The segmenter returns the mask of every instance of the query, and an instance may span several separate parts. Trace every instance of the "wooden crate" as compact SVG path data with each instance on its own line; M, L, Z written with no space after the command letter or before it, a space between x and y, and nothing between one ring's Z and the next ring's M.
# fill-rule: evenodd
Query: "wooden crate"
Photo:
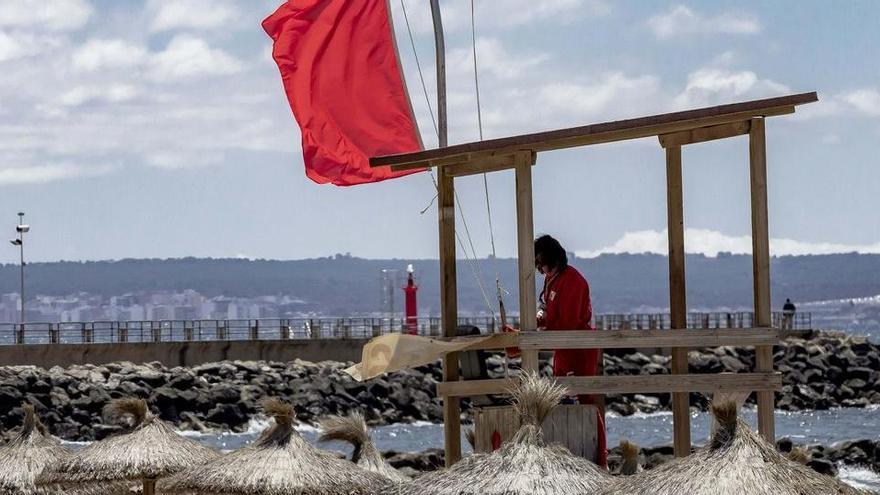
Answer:
M592 405L559 405L550 414L543 425L544 438L548 444L557 443L564 445L574 454L595 462L598 448L597 431L597 408ZM493 433L498 432L502 443L511 439L520 426L519 418L512 406L476 407L474 414L475 451L482 453L490 452L492 448Z

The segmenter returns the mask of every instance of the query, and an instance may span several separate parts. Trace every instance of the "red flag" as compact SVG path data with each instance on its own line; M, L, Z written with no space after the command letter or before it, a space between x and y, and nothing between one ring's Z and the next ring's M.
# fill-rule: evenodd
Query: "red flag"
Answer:
M302 146L307 176L316 182L350 185L380 181L420 171L392 172L389 167L369 168L369 157L420 150L422 146L398 60L387 0L289 0L261 24L274 41L273 57L279 67L285 91L302 134Z

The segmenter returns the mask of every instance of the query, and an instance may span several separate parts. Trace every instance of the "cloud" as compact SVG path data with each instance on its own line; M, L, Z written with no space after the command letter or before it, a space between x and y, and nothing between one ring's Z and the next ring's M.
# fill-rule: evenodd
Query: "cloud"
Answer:
M95 71L106 68L128 68L137 66L144 62L147 52L145 48L139 45L118 39L90 40L75 50L72 56L72 63L74 68L84 71Z
M799 108L793 119L799 121L806 121L824 117L861 115L871 117L880 117L880 91L870 87L866 87L840 92L833 95L819 94L819 102Z
M122 84L113 84L104 86L78 86L66 92L62 95L60 100L62 105L70 107L77 106L90 102L120 103L131 100L136 97L139 93L138 89L132 85Z
M604 1L596 0L544 0L537 2L530 0L508 0L504 2L479 2L481 9L475 13L477 24L481 25L487 23L493 26L500 26L511 28L531 24L537 21L552 20L563 23L587 16L594 17L607 15L611 10L610 4Z
M0 30L0 62L8 61L37 55L49 49L56 48L62 45L62 41L58 38L50 35L46 35L36 36L32 34L19 32L7 33Z
M715 230L687 228L685 232L685 248L687 253L701 254L715 258L719 252L727 252L735 254L751 254L752 248L751 236L729 236ZM595 251L579 251L577 256L594 257L604 254L613 254L630 253L635 254L646 253L666 255L668 251L667 229L661 231L651 230L628 232L613 244ZM880 242L869 245L853 245L834 243L816 243L780 238L770 240L770 251L773 256L841 253L854 252L880 254Z
M174 37L169 43L165 50L151 56L150 67L150 74L152 78L159 81L180 80L191 79L203 76L218 75L227 75L239 72L242 68L242 64L239 60L222 50L212 48L202 39L188 35L181 34Z
M672 8L669 12L656 15L647 20L647 24L655 36L659 39L666 39L696 35L732 34L747 35L759 33L761 29L760 23L754 16L746 14L726 12L713 16L706 16L698 13L683 5L679 5Z
M538 101L544 105L560 112L568 112L584 116L594 116L613 106L618 110L622 104L641 107L643 101L646 105L657 94L660 84L658 78L652 75L630 76L620 72L612 72L601 75L597 80L585 83L554 82L545 84L538 92Z
M150 153L146 156L146 163L151 166L166 169L178 169L200 167L208 166L217 164L223 161L222 153L198 150L181 150L171 151L167 150Z
M613 8L607 0L542 0L538 2L527 0L482 1L476 0L474 15L478 34L482 29L497 30L506 30L547 21L555 23L569 23L585 17L601 17L609 14ZM471 26L470 2L463 0L456 2L441 2L441 13L444 32L449 33L461 31L469 31ZM406 14L413 31L422 34L433 32L433 22L428 2L417 0L404 0L406 5ZM395 22L403 26L405 21L398 0L391 3Z
M549 59L549 55L542 53L523 53L513 54L507 51L499 40L490 38L477 38L476 47L480 76L489 75L502 79L512 79L522 76L527 70L531 69ZM453 50L447 57L450 76L467 77L473 78L473 52L472 47Z
M767 79L761 79L755 72L747 70L736 71L719 68L701 68L689 74L687 84L684 90L674 98L674 103L677 108L686 108L711 105L730 102L736 99L769 97L788 93L792 90L786 85Z
M192 29L205 30L219 28L233 28L241 16L238 10L233 3L227 1L209 0L156 0L150 2L149 8L155 12L150 27L150 31L157 32L178 29Z
M86 166L70 163L53 163L55 164L6 167L0 168L0 186L13 185L43 183L79 177L104 175L112 171L114 167L108 165L94 166Z
M67 31L79 29L86 24L93 14L94 10L90 3L84 0L3 0L0 4L0 27L25 28L36 30Z
M869 116L880 116L880 91L870 88L864 88L844 93L839 95L839 99L846 103L859 112Z

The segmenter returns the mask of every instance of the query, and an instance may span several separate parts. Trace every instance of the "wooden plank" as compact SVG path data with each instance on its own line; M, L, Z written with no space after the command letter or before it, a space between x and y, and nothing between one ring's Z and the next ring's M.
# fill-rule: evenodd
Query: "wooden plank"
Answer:
M664 375L581 376L555 377L556 380L567 388L570 394L604 394L700 392L709 393L743 391L776 391L782 388L782 375L776 372L754 372L746 373L695 374ZM437 395L457 397L492 394L507 394L516 384L515 379L491 379L470 381L442 382L437 384Z
M502 349L509 347L517 346L519 341L517 333L498 333L498 334L474 336L470 337L451 337L453 338L439 337L436 340L461 343L470 340L475 341L488 338L486 341L475 344L471 344L467 351L476 350L487 350Z
M709 126L741 121L755 117L756 112L741 113L702 118L696 120L657 125L619 131L613 131L567 138L545 143L539 143L528 145L517 145L505 148L446 155L438 158L408 162L401 164L392 164L392 170L405 170L421 168L460 165L469 165L479 168L479 162L489 157L513 154L525 148L534 152L554 150L651 137L664 134ZM789 106L766 109L759 114L768 117L794 113L796 107ZM388 166L386 165L370 165L374 166Z
M516 164L516 154L511 154L492 157L477 162L463 163L459 163L448 166L450 175L457 177L507 170L515 168ZM530 165L535 165L537 153L530 153L531 157L530 161ZM396 171L399 167L392 167Z
M515 156L518 152L504 152L475 156L469 153L432 161L430 166L435 167L439 166L446 167L451 176L456 177L507 170L515 168ZM406 171L426 167L422 162L417 164L405 164L392 166L392 171ZM536 154L532 153L531 165L535 165Z
M668 252L671 328L676 329L687 329L687 320L684 232L683 215L683 190L681 152L681 146L666 147ZM690 426L689 393L673 393L672 399L674 452L677 458L689 455L691 449ZM688 373L688 348L675 348L672 352L671 371L674 375Z
M540 143L529 145L518 145L505 148L448 155L439 158L415 161L392 165L392 170L405 170L444 166L469 165L479 170L481 161L488 157L513 154L525 148L534 152L555 150L651 137L669 133L740 121L755 117L756 112L743 113L704 118L696 120L651 126L621 131L614 131L568 138L546 143ZM772 108L759 113L766 117L784 115L794 113L795 106ZM388 166L386 165L370 165L374 166Z
M402 154L374 157L370 161L371 166L382 166L424 162L463 154L522 149L541 151L642 137L652 136L686 129L747 119L757 116L766 116L790 113L795 106L818 101L817 93L806 93L697 109L556 130L462 144Z
M770 264L766 162L766 144L764 119L753 119L751 123L749 154L750 158L750 177L753 261L754 307L756 326L771 326ZM759 432L768 442L775 442L774 396L772 392L764 391L757 394ZM756 346L756 370L764 372L773 371L773 346Z
M658 138L662 147L667 148L692 144L733 137L748 134L750 129L750 120L724 124L681 131L673 133L659 135Z
M532 181L531 168L533 153L526 151L515 154L517 234L520 329L523 332L537 331L537 310L535 286L535 265L534 242ZM538 371L538 356L537 351L522 351L522 366L523 370Z
M772 345L781 342L780 330L769 328L745 328L743 329L689 329L667 330L617 330L595 331L545 331L537 333L524 333L518 336L518 342L510 345L517 345L522 349L547 350L551 349L606 348L663 348ZM498 344L506 341L497 340Z

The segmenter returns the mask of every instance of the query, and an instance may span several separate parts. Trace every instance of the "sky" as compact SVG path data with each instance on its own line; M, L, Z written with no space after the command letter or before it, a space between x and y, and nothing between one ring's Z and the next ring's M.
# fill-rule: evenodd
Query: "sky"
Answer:
M437 218L430 175L425 173L376 184L342 188L312 183L304 175L298 127L290 111L261 21L279 6L279 0L5 0L0 5L0 228L12 239L19 210L33 228L26 239L27 259L45 261L196 256L298 259L345 253L368 258L437 258ZM476 0L474 15L484 138L490 138L816 90L821 102L798 108L795 114L767 120L771 252L775 255L841 252L880 252L880 35L880 3L872 1L736 1ZM534 170L535 231L552 234L580 256L619 252L666 252L665 155L655 138L540 154ZM743 137L683 149L686 250L692 253L749 252L748 141ZM462 239L470 255L490 255L493 236L497 256L516 256L515 218L512 171L487 175L493 229L490 233L482 176L456 181L467 230ZM436 136L424 92L434 101L433 41L428 0L391 0L397 41L407 83L426 147L436 147ZM469 0L441 0L446 30L451 144L478 140ZM401 5L406 11L427 88L422 88ZM9 245L0 251L0 263L17 263L18 251Z

